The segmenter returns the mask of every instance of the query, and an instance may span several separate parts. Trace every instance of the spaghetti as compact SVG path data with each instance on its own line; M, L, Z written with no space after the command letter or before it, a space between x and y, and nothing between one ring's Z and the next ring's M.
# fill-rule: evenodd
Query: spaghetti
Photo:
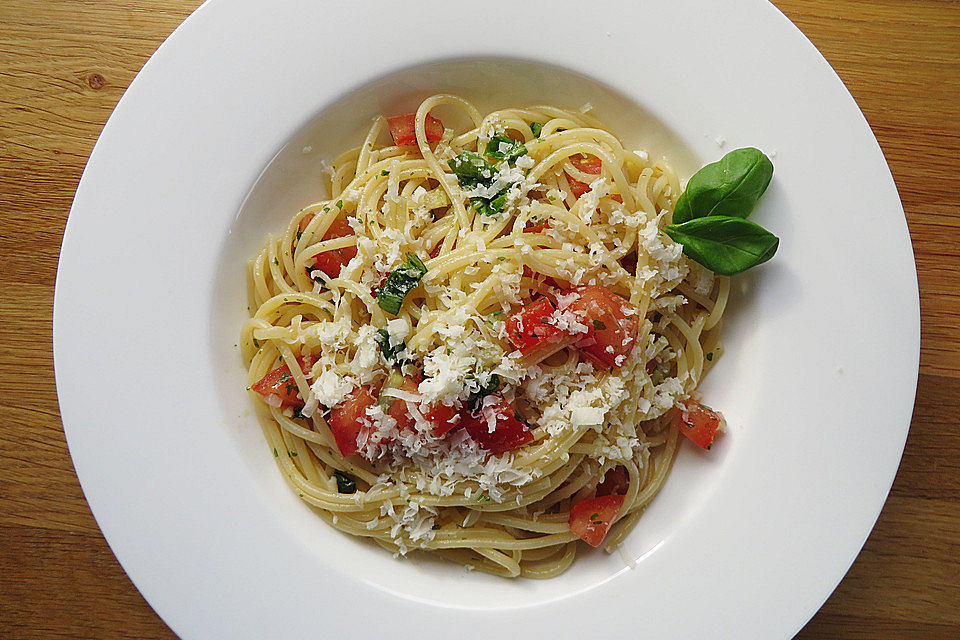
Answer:
M552 577L570 567L582 540L611 549L629 532L664 483L676 454L680 431L707 420L711 438L721 419L689 398L719 352L717 338L729 282L683 257L680 246L661 233L682 188L668 163L628 150L590 114L546 106L501 110L485 115L459 96L434 95L407 117L376 119L361 146L344 153L330 166L330 198L301 209L279 237L271 236L249 265L251 316L242 329L242 349L266 438L289 485L324 519L345 533L369 538L396 554L422 549L467 566L502 576ZM451 131L432 115L462 110L472 123L465 131ZM387 124L395 144L382 145Z

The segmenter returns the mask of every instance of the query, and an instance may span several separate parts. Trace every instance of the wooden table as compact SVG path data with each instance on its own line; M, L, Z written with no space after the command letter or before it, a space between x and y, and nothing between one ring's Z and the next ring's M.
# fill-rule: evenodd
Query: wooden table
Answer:
M111 554L84 500L69 457L58 412L51 355L51 311L58 252L68 212L82 170L100 130L127 85L157 46L197 5L196 0L65 1L7 0L0 4L0 426L0 638L170 638L174 636L144 601ZM960 2L948 0L779 0L776 4L808 35L839 73L865 113L889 162L906 210L919 272L923 326L919 385L912 425L900 471L879 521L851 571L798 639L936 639L960 637L960 206Z

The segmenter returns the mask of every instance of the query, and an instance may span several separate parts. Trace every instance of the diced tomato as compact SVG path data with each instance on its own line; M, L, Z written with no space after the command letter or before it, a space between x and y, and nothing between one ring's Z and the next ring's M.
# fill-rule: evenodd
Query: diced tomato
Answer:
M624 299L600 285L588 285L575 288L560 298L560 309L562 313L568 309L576 315L580 322L586 325L588 330L586 335L580 334L576 346L585 355L601 368L607 369L620 366L633 347L637 337L639 322L639 311ZM571 300L571 293L576 296Z
M619 495L625 495L629 487L629 475L625 466L619 465L608 470L597 487L596 496Z
M570 530L594 548L599 546L617 517L623 504L624 496L620 495L607 495L582 500L571 508L569 522Z
M446 405L440 402L437 402L429 407L426 411L421 410L425 418L432 423L433 427L431 432L433 436L438 437L442 436L457 426L462 420L460 411L458 407Z
M519 419L513 407L502 398L499 398L496 404L484 408L475 414L467 411L463 413L462 423L472 439L478 443L480 447L496 455L515 449L533 440L533 435L525 423ZM492 413L495 417L495 424L494 431L490 432L487 417Z
M573 178L568 175L567 178L569 184L572 192L575 198L579 198L585 193L591 190L589 185Z
M371 420L367 415L367 409L376 405L377 401L369 387L361 386L356 389L347 396L345 400L332 409L328 420L328 424L334 436L337 445L342 455L347 457L358 453L357 440L363 431L372 428Z
M707 450L711 448L717 433L725 424L725 420L721 414L704 405L689 399L684 401L682 407L674 410L674 420L682 433L700 448Z
M399 432L411 431L415 429L415 421L408 410L406 401L401 400L397 398L392 398L387 413L397 421L397 428ZM404 377L398 388L404 392L418 394L418 383L413 379L409 377ZM381 391L381 395L384 389L389 388L385 386Z
M540 298L526 305L523 309L508 318L505 324L508 338L512 345L521 352L524 362L528 365L537 363L577 341L579 337L570 334L547 322L555 310L547 298Z
M338 277L342 269L351 259L357 255L357 248L354 246L322 252L313 258L313 263L307 268L308 272L315 270L321 271L329 277L334 278ZM327 240L354 235L355 231L344 218L337 218L331 224L324 235L323 240ZM299 226L300 232L304 231L312 219L313 215L306 215L301 220Z
M387 120L391 135L396 145L413 145L417 144L415 129L415 113L411 113L388 118ZM428 142L435 142L441 139L445 129L440 120L428 114L425 120L425 133Z
M602 163L601 159L596 156L579 154L581 155L570 156L571 163L579 170L588 174L598 175L601 173Z
M252 390L268 398L272 395L279 398L279 408L296 407L302 407L305 403L299 396L297 384L288 366L284 364L268 373L260 380L251 386ZM310 356L302 356L297 359L305 376L309 374L314 362L314 358Z

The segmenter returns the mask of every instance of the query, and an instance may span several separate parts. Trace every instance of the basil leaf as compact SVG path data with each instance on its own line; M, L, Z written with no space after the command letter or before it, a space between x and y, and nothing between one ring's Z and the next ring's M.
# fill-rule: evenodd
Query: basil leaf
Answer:
M708 269L722 275L734 275L768 260L776 253L779 242L777 237L760 226L743 218L728 216L710 216L691 220L684 223L667 225L662 230L676 242L681 243L685 254Z
M339 494L351 494L355 493L357 489L355 480L346 474L340 471L335 471L334 476L336 480Z
M479 197L474 197L470 198L470 202L477 212L483 215L493 217L499 214L504 210L506 203L506 193L505 190L492 199Z
M544 125L538 122L533 122L529 125L532 132L535 137L539 138Z
M511 164L518 158L526 154L527 150L524 144L513 140L507 137L498 135L491 138L486 147L485 151L486 155L494 158L500 161L506 161Z
M448 161L448 165L453 173L457 176L458 180L461 185L470 187L479 184L489 184L493 179L495 172L495 168L483 158L474 152L464 151Z
M389 274L384 284L377 290L376 297L379 306L384 310L394 315L398 314L403 301L408 293L417 286L422 278L426 274L427 269L421 260L416 255L408 254L406 262Z
M386 329L379 329L374 336L374 338L378 345L381 352L388 363L401 365L406 361L406 345L404 341L400 341L397 345L391 347L390 335Z
M730 216L744 218L748 217L771 181L773 170L772 162L760 151L754 148L744 148L729 152L718 162L706 165L691 178L676 204L673 215L673 224L681 224L694 219L710 216Z

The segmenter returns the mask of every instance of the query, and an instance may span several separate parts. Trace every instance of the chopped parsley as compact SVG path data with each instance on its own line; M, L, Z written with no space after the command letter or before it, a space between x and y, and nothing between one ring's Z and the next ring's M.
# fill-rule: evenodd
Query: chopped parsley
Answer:
M535 137L539 138L542 131L544 125L538 122L533 122L529 125L531 130Z
M390 172L387 170L382 170L380 175L384 177L389 176Z
M335 205L338 209L342 209L343 207L343 200L338 200Z
M486 385L481 387L467 399L467 404L473 412L479 408L483 398L493 393L499 389L501 385L501 380L497 374L492 374L489 379Z
M352 494L357 491L355 479L340 471L335 471L334 474L337 484L338 492L342 494Z
M706 354L706 356L705 356L707 361L712 361L713 357L713 352L711 351Z
M389 274L385 282L377 291L376 296L378 304L383 310L394 315L398 314L401 306L408 293L419 285L420 281L427 272L427 268L419 258L412 254L408 254L406 262Z
M475 153L468 151L464 151L447 162L456 177L460 185L466 188L474 188L478 186L490 187L495 180L496 169L482 157ZM476 211L485 216L493 217L502 212L506 204L506 194L509 186L491 198L477 197L471 197L470 202Z
M594 330L599 331L608 329L604 322L601 321L597 319L592 320Z

